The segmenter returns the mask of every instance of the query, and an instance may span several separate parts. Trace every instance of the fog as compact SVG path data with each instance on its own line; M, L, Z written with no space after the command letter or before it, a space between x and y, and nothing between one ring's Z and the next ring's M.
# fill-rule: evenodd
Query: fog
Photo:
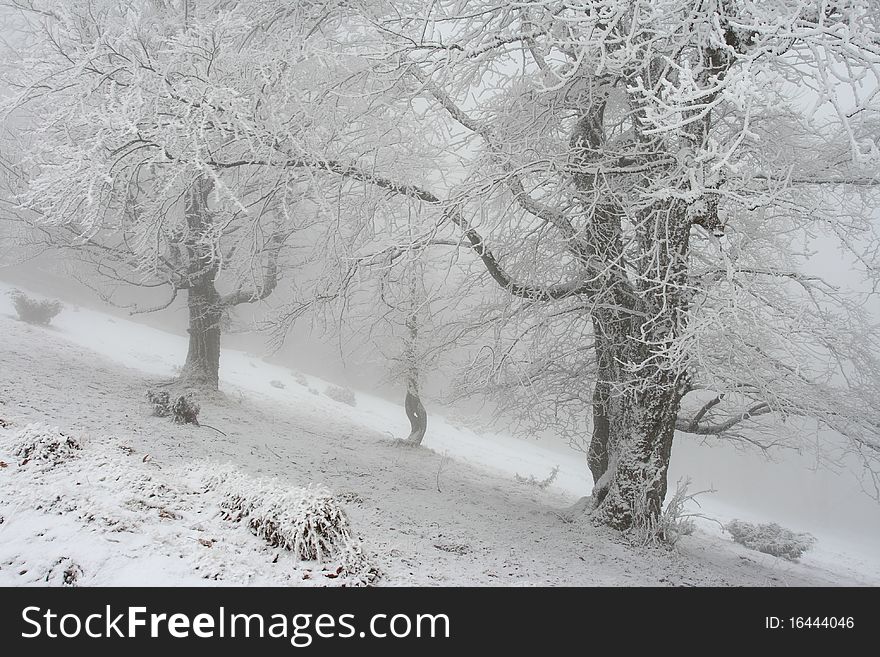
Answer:
M866 555L880 550L880 505L847 466L857 469L852 461L833 466L819 461L812 451L772 450L765 455L755 448L728 444L716 438L699 439L680 433L674 446L670 470L670 484L691 479L690 492L709 491L696 499L711 507L713 502L757 520L778 522L804 531L831 534ZM367 358L343 358L345 349L318 328L312 329L307 321L290 331L279 350L273 347L268 336L258 330L266 316L271 315L272 303L237 310L234 329L223 336L223 348L241 350L261 359L382 397L402 406L405 385L388 380L388 370ZM132 316L123 306L136 303L150 306L161 293L152 294L141 288L117 287L113 305L101 302L95 292L70 276L71 271L83 272L76 262L67 262L58 254L49 254L19 265L6 264L0 270L1 280L66 302L135 321L179 335L184 335L187 318L184 300L165 310ZM481 432L503 432L513 418L499 418L494 431L485 424L485 415L473 416L474 405L444 406L442 398L428 397L425 402L432 414L470 418L478 428L473 440L480 440ZM859 277L838 253L829 253L813 259L814 266L837 283L857 286ZM586 487L590 483L584 455L548 430L539 436L509 436L511 440L527 440L561 455L582 460ZM840 438L824 430L819 441L831 445ZM444 390L443 381L435 381L435 390Z
M806 582L846 550L880 570L880 401L880 205L876 38L833 6L815 21L840 20L851 43L800 26L814 19L783 3L750 3L744 16L658 4L656 25L609 5L630 28L612 39L602 19L574 7L524 9L521 21L490 5L482 22L448 2L365 15L343 3L312 16L313 3L195 3L112 4L81 14L73 3L54 12L0 7L0 111L0 281L37 295L170 333L189 345L171 380L158 382L126 361L109 350L95 377L167 387L166 404L195 396L230 426L214 427L217 450L247 477L268 477L279 490L327 481L353 505L380 496L372 516L361 507L353 514L394 563L396 583L432 581L436 573L408 571L426 547L460 555L482 553L463 538L473 532L502 551L511 538L491 522L534 506L557 545L578 510L589 509L590 523L648 535L641 546L656 544L663 503L686 481L703 540L729 539L719 526L735 517L813 533L824 542ZM215 467L211 441L154 424L169 408L127 412L122 395L102 422L119 428L121 412L140 438L153 432L173 488L204 464ZM27 373L28 347L60 350L45 367L64 367L64 330L7 314L8 346L0 346L0 369ZM27 440L26 420L76 424L88 411L54 399L55 380L40 389L47 412L14 398L16 440ZM271 391L241 386L243 371L226 374L224 357L257 370L257 360L307 381L298 387L273 378ZM457 542L427 534L456 522L457 507L465 508ZM333 399L308 377L348 389L353 403ZM661 72L642 56L641 36L667 65ZM277 416L245 415L247 402L274 405ZM71 348L70 366L82 374L88 356ZM727 544L709 543L708 552L731 559ZM24 544L30 518L14 529ZM565 570L571 554L547 561ZM531 522L519 514L510 535ZM344 442L362 430L368 443ZM401 502L399 488L420 491ZM446 569L445 554L428 566ZM92 418L81 431L99 432Z

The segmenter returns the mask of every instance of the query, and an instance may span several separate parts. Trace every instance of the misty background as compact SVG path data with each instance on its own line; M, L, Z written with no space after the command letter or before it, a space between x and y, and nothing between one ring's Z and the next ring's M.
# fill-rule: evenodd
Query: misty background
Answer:
M752 511L755 521L776 521L798 530L832 533L864 554L880 554L880 506L846 466L830 469L827 463L818 462L814 453L775 449L765 455L753 448L733 445L712 437L702 439L679 433L674 446L670 470L670 486L679 480L691 479L691 492L716 490L696 499L720 501L733 508ZM264 303L236 308L233 328L224 335L224 349L240 350L258 358L384 398L401 406L401 426L406 423L402 408L404 389L403 383L388 380L388 369L380 362L342 358L346 348L303 320L290 331L279 350L272 347L270 337L258 330L264 317L272 310L272 300L283 302L283 291ZM140 288L120 286L114 291L114 305L101 302L94 290L75 280L88 274L82 265L55 252L35 256L24 263L0 265L0 280L64 301L69 306L83 306L183 336L187 319L185 303L181 298L167 310L135 315L120 307L130 303L150 304L161 300L163 293ZM472 427L476 434L505 431L503 426L487 422L479 410L492 401L481 399L449 407L442 404L449 383L433 379L424 401L430 413L457 418L458 422ZM813 259L827 277L854 285L859 283L851 265L834 252ZM575 455L584 460L584 495L592 484L584 455L550 432L529 438L513 437L517 440L530 440L560 454ZM837 439L827 430L822 437L830 442Z

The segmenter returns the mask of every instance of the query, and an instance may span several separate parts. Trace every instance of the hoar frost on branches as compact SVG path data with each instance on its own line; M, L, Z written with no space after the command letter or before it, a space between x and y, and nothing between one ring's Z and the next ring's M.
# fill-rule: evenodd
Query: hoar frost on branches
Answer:
M4 3L3 19L22 39L14 59L6 63L2 83L9 92L0 105L11 129L3 160L19 219L32 228L29 239L73 252L113 284L167 289L167 299L156 305L130 307L133 313L166 309L185 291L189 318L189 348L181 376L187 384L217 388L222 324L236 306L262 301L276 290L285 270L311 262L316 252L334 247L334 231L321 228L328 213L324 199L312 189L309 173L290 167L269 168L268 162L279 147L337 139L336 126L321 124L322 104L341 102L327 92L335 86L334 74L351 78L352 72L327 54L340 32L339 13L332 3L144 1L117 3L104 0L64 3L38 1ZM299 282L288 279L287 294L294 294Z
M799 0L766 3L735 0L493 4L438 1L371 8L383 64L375 72L393 76L400 99L398 125L435 145L438 163L457 157L467 168L463 179L421 184L401 166L379 167L313 155L287 164L314 169L320 176L364 182L420 209L424 232L413 248L451 238L472 251L491 280L512 298L500 312L502 345L477 361L476 379L498 383L513 405L577 431L591 431L588 461L595 483L590 502L594 521L622 529L632 526L634 514L657 517L667 491L667 473L676 432L744 440L764 448L790 440L773 438L783 421L796 432L833 430L844 436L845 458L858 458L869 487L878 485L878 344L858 291L843 290L809 272L815 236L836 241L859 270L873 278L878 240L869 212L877 205L877 160L867 145L878 124L876 90L880 74L878 2L825 3ZM519 392L503 384L511 369Z
M880 4L875 0L820 1L674 0L503 3L413 0L401 2L293 3L306 13L287 23L286 3L239 3L227 12L208 8L180 31L167 21L162 32L104 7L112 27L100 39L64 8L48 20L71 48L27 63L40 80L64 80L71 57L82 74L53 94L21 82L17 107L45 105L50 130L31 158L34 169L22 206L91 239L118 222L131 222L140 271L162 271L175 289L200 290L190 311L216 326L216 275L233 259L215 238L240 218L252 217L238 235L278 236L285 243L296 224L291 205L313 194L316 208L330 207L346 244L319 242L341 264L315 300L341 298L369 271L438 245L473 253L468 275L496 284L500 292L487 309L496 346L479 352L470 374L492 385L530 422L589 436L588 462L595 483L589 504L594 521L620 528L632 527L635 516L658 517L667 489L667 472L676 432L736 439L766 448L775 444L802 445L798 432L832 430L845 438L840 447L863 466L866 486L877 489L880 422L876 332L861 296L811 272L811 250L831 242L874 284L878 241L870 211L877 206L877 88L880 77ZM253 301L273 286L254 275L233 296ZM284 325L316 306L295 297L279 316ZM257 248L246 261L271 275L273 249ZM393 219L412 210L419 226L395 231ZM168 222L169 199L179 199L183 221ZM253 217L269 215L277 229L256 230ZM164 47L143 49L147 32ZM257 171L284 182L268 187ZM267 204L279 213L245 213ZM162 269L179 257L186 267Z

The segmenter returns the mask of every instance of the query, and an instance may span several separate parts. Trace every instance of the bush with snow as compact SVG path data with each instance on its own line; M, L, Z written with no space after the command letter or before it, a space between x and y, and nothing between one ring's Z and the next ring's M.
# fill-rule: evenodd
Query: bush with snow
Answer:
M167 391L148 390L146 393L147 398L152 407L153 415L159 417L166 417L170 415L171 409L170 396Z
M350 389L343 387L330 385L325 389L324 394L335 401L354 407L356 406L356 399L354 394Z
M783 527L776 523L754 524L735 519L725 525L724 529L733 536L734 541L748 548L792 561L796 560L816 543L815 537L808 533L797 533Z
M146 396L153 409L153 415L160 417L171 417L174 422L180 424L193 424L198 425L198 415L201 407L194 401L190 395L180 395L172 401L170 394L166 391L147 390Z
M367 585L375 581L379 575L378 569L370 563L363 551L360 540L354 535L348 518L339 501L326 488L318 487L284 489L272 481L251 479L233 471L227 471L214 476L206 482L206 488L219 492L222 497L220 504L225 520L244 523L252 533L261 538L269 545L290 551L299 559L317 562L322 565L337 565L336 569L324 574L332 578L341 577L356 585Z
M190 395L184 395L178 397L171 406L171 415L174 422L180 424L191 424L198 425L198 415L200 411L200 406L194 401Z
M519 483L535 487L541 490L545 490L554 482L558 475L560 469L558 465L553 467L549 474L545 479L537 480L533 474L528 477L524 477L515 472L514 479Z
M14 455L20 458L20 465L24 465L30 462L36 462L53 465L74 458L81 449L80 443L72 437L60 431L57 426L50 426L44 423L30 423L16 433L14 437L12 451Z
M50 569L44 580L52 586L73 587L78 586L83 576L83 570L81 566L69 558L65 557L60 557Z
M35 300L17 289L10 292L14 306L20 319L25 322L32 324L43 325L49 325L52 319L62 311L63 305L58 300Z
M630 530L630 537L635 544L644 546L655 545L674 546L682 536L691 535L695 529L694 517L701 517L701 514L688 512L687 507L689 502L693 502L699 505L696 501L696 497L704 493L715 491L702 491L695 493L689 493L690 479L678 480L675 492L670 497L661 513L655 517L647 510L647 494L638 497L635 506L634 523Z

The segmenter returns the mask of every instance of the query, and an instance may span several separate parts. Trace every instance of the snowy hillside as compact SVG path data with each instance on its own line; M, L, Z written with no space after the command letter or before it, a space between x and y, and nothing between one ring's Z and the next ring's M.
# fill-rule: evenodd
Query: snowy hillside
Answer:
M880 559L870 548L809 527L819 542L798 564L746 550L723 536L716 522L702 519L695 535L683 538L674 550L633 547L618 533L593 527L584 517L567 523L561 513L592 485L581 455L499 435L482 435L433 414L424 449L408 449L394 441L406 435L407 422L400 407L357 390L353 408L324 395L328 382L234 351L222 352L220 394L201 398L203 427L182 426L152 415L144 396L146 389L171 377L185 355L185 340L179 336L85 309L67 307L47 329L18 322L6 293L10 286L0 284L0 417L8 425L0 429L0 584L167 585L194 584L332 585L358 583L340 572L335 561L297 561L289 552L273 547L221 514L222 495L204 482L229 469L266 480L281 493L325 485L345 507L355 539L386 585L880 585ZM81 448L56 464L27 462L14 453L16 438L29 423L44 423L75 439ZM706 497L701 512L717 519L766 519L762 512ZM557 465L560 471L552 484L543 490L522 481L527 478L544 479Z

